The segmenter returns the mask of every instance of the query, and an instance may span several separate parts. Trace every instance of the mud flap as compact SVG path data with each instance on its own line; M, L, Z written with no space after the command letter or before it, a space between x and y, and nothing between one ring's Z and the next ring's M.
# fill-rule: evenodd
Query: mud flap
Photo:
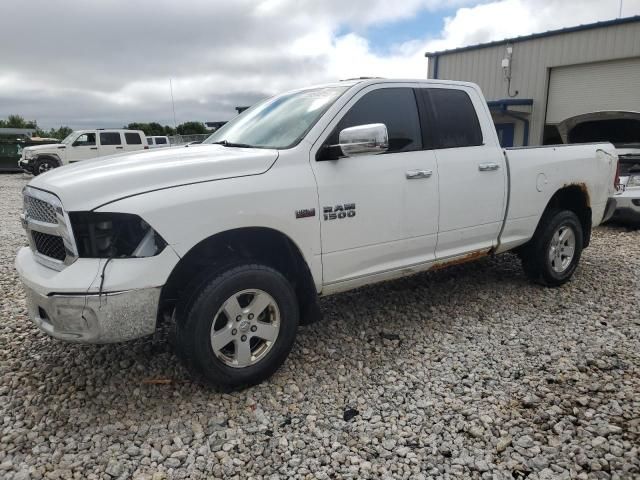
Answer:
M609 198L607 202L604 214L602 219L602 223L606 222L611 219L616 209L617 205L616 199L614 198Z

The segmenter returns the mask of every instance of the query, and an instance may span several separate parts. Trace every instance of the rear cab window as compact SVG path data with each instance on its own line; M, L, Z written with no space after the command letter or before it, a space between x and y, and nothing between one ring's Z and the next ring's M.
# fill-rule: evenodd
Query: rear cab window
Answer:
M142 141L141 137L139 133L131 132L125 132L125 140L128 146L129 145L141 145Z
M167 139L163 137L158 137L160 138L156 138L156 144L167 144Z
M103 146L120 145L122 144L121 137L119 132L100 132L99 136L100 138L100 144Z
M421 118L423 129L423 140L425 144L435 149L456 148L483 145L483 139L482 131L475 108L468 94L463 90L457 89L428 87L418 89L421 102Z

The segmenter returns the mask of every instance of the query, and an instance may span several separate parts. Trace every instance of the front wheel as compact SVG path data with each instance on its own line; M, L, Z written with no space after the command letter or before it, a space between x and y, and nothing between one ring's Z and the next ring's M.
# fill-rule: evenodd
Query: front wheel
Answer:
M46 157L45 158L39 159L36 163L34 171L34 175L38 175L46 172L54 168L58 167L58 162L50 158Z
M556 210L545 214L529 245L521 253L523 267L528 277L532 280L547 286L559 286L569 281L576 269L580 259L583 246L583 231L580 221L574 212L566 210Z
M182 358L193 372L210 384L234 387L255 384L271 376L285 360L294 344L299 318L298 307L294 291L287 279L277 271L264 265L244 264L220 272L188 289L185 294L188 298L176 313L176 345Z

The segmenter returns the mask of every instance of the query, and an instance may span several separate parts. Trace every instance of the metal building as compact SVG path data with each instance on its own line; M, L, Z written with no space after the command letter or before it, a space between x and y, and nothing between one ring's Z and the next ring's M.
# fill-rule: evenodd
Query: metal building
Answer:
M428 78L472 81L480 85L488 101L501 142L506 146L534 145L567 142L567 130L574 119L587 117L595 112L619 112L621 116L640 111L640 16L636 16L502 40L473 46L428 53Z

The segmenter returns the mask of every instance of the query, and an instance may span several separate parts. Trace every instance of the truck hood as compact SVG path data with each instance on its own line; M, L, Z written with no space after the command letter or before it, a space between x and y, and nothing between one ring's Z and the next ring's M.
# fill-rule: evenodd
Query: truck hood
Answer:
M119 199L155 190L176 187L182 185L264 173L273 165L278 156L278 150L223 147L219 145L201 145L187 148L177 147L151 150L87 160L55 169L34 178L29 185L55 194L60 198L67 211L87 211Z
M63 146L63 145L59 143L57 144L49 144L39 145L26 147L22 150L25 151L34 152L43 151L52 151L57 149L58 147Z

